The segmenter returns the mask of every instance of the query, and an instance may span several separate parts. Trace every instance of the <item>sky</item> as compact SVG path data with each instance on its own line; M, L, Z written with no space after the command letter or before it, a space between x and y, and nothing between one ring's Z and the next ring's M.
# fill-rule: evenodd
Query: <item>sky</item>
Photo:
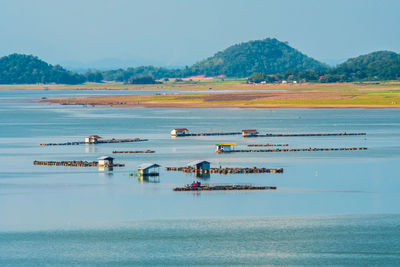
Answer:
M386 49L400 53L400 0L196 0L11 0L0 0L0 56L16 53L32 54L52 64L60 64L72 68L87 67L110 68L153 64L160 66L179 66L190 65L230 46L237 43L273 37L281 41L287 41L291 46L312 57L330 63L339 63L349 58L374 51Z

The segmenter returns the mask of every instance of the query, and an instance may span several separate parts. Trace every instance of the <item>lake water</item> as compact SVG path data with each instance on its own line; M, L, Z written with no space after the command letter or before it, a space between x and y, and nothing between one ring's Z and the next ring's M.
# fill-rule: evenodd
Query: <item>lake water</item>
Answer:
M47 90L0 90L0 265L111 265L118 264L191 265L271 264L284 265L393 265L400 262L400 197L399 193L400 183L400 111L396 109L166 109L66 106L31 102L23 99L63 96L140 93L127 91ZM284 174L213 175L202 183L248 183L258 185L277 186L277 191L239 192L173 192L172 188L192 182L196 178L189 174L161 171L159 180L143 181L128 175L141 163L154 162L164 166L180 166L197 159L209 160L214 167L259 167L284 168ZM171 139L169 132L174 127L187 127L192 132L238 131L255 127L262 133L367 132L366 136L331 137L245 138L238 136L190 137ZM216 154L214 145L220 142L236 142L241 149L252 143L285 143L294 148L319 147L369 147L366 151ZM103 155L113 155L117 163L125 163L126 167L103 171L93 168L80 168L33 166L33 160L94 160ZM82 141L84 137L95 133L105 138L148 138L148 142L132 143L42 147L39 143ZM112 150L147 150L156 150L155 154L112 154Z

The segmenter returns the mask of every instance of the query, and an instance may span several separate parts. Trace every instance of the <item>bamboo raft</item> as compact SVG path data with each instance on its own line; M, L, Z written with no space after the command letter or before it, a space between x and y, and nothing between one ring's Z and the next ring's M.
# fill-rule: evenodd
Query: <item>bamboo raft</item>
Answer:
M300 137L321 136L351 136L366 135L366 133L350 133L345 132L341 133L310 133L288 134L258 134L244 135L243 137L247 138L256 137ZM215 132L213 133L188 133L176 135L176 137L201 136L213 136L234 135L242 135L242 132Z
M146 150L142 151L114 151L111 153L117 154L115 153L126 154L129 153L127 154L134 153L155 153L155 151L149 150Z
M276 190L277 188L278 187L270 186L263 186L243 185L207 185L193 186L193 184L189 184L182 187L178 187L173 189L173 191L222 191L243 190Z
M142 139L138 138L130 139L113 139L115 138L111 139L99 140L97 142L98 144L103 143L120 143L133 142L137 142L148 141L148 139Z
M288 144L249 144L246 146L251 147L269 147L273 146L276 147L285 147L290 145Z
M218 150L215 152L220 153L224 153L243 152L295 152L314 151L335 151L354 150L367 150L367 148L365 147L349 147L347 148L314 148L294 149L269 149L249 150L232 150L228 151Z
M244 137L301 137L320 136L353 136L366 135L366 133L349 133L343 132L345 133L315 133L291 134L258 134L246 136Z
M99 166L97 161L36 161L36 159L33 163L34 165L51 166L56 166L75 167L123 167L126 165L122 164L115 163L113 164L103 165Z
M238 174L267 173L283 173L283 168L267 169L269 168L259 168L255 167L251 168L238 168L240 167L232 168L211 168L208 170L199 170L195 168L191 167L166 167L166 171L181 171L187 173L199 173L206 174L210 173L215 174Z
M85 142L81 141L83 142L73 142L57 143L41 143L40 146L56 146L71 145L78 145L85 144Z
M137 142L148 141L148 139L142 139L138 138L130 139L116 139L112 138L114 139L99 140L95 143L90 143L92 144L111 143L118 143L133 142ZM42 143L39 145L44 146L56 146L73 145L77 145L86 144L86 142L82 141L78 141L76 142L55 143Z
M243 133L239 132L216 132L212 133L192 133L180 134L175 137L177 137L197 136L216 136L233 135L240 135Z

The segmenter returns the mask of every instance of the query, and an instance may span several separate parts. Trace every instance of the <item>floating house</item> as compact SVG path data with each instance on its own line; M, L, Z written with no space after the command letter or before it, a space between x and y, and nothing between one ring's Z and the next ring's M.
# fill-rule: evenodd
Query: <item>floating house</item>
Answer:
M189 130L186 128L176 128L171 131L171 136L183 136L189 133Z
M85 143L88 144L96 144L98 143L98 139L99 139L103 138L97 135L91 135L93 136L89 136L85 138Z
M246 130L242 130L242 136L245 137L249 137L256 136L258 133L259 132L255 129L244 129Z
M113 162L114 158L109 156L103 156L99 158L98 159L98 166L101 167L113 166Z
M193 161L187 164L188 167L190 167L194 168L196 172L209 172L210 168L210 162L203 160L196 160L198 161Z
M159 167L161 167L160 165L153 163L144 163L138 166L138 175L141 176L158 176L159 174Z
M236 145L236 143L219 143L221 144L216 144L216 151L217 153L228 152L232 151Z

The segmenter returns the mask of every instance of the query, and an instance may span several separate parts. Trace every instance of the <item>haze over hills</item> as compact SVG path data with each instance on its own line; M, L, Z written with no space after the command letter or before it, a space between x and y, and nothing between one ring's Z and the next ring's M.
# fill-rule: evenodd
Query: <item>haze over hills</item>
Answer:
M151 76L156 79L176 77L186 77L196 75L216 76L221 75L234 78L243 78L248 77L255 73L262 73L266 75L275 74L276 79L285 79L289 76L300 80L330 82L339 82L360 80L387 80L400 78L400 55L394 52L386 51L378 51L350 59L334 68L330 68L325 64L303 54L289 45L274 38L267 38L263 40L251 41L231 46L220 52L189 67L175 69L147 66L99 72L99 71L88 72L83 75L68 71L58 65L53 66L31 55L13 54L0 58L0 83L5 84L38 83L58 83L75 84L90 81L98 82L102 80L112 81L129 82L136 77Z
M101 71L105 71L124 68L123 69L135 67L152 65L153 66L160 66L171 69L176 68L176 69L183 68L185 65L170 65L166 64L160 60L154 60L138 58L132 59L107 58L106 58L96 60L87 62L75 61L63 61L59 64L68 70L73 71L80 73L86 72L90 70L94 70L96 69Z

